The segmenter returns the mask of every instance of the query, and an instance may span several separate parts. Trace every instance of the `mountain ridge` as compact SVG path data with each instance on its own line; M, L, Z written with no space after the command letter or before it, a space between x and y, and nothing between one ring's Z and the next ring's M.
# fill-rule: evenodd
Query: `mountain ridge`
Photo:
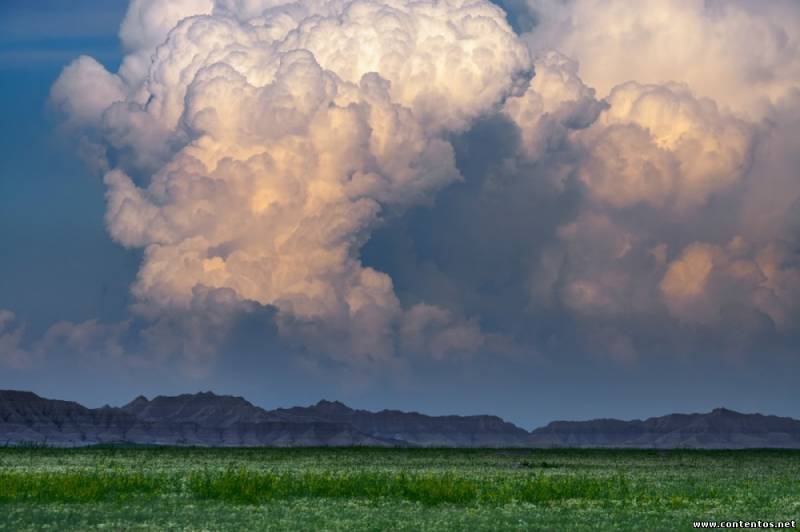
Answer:
M248 401L242 397L205 392L148 398L140 395L121 407L88 408L76 402L42 398L33 392L17 390L0 390L0 445L37 444L70 447L104 444L130 444L208 446L347 446L496 448L509 447L553 448L568 447L659 448L800 448L800 421L793 418L759 414L746 414L720 407L706 413L677 413L627 421L611 418L582 421L555 421L529 431L493 415L460 416L456 415L431 416L416 412L386 409L375 412L352 408L341 402L323 399L312 405L267 410Z

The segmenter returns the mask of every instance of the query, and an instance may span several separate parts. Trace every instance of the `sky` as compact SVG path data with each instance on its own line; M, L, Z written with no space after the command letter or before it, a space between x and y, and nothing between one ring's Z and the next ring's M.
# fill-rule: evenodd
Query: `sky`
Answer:
M337 399L357 408L415 410L433 414L496 414L529 429L557 419L632 418L725 408L798 417L797 377L800 373L800 6L795 0L647 0L633 4L625 0L425 0L135 0L5 1L0 6L0 386L94 406L123 404L135 397L203 391L240 395L267 409Z

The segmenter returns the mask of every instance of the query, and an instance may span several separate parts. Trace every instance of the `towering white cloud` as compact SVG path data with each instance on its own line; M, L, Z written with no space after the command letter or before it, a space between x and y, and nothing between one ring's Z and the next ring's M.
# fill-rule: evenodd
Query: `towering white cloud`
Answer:
M252 302L279 308L279 330L287 337L351 363L391 359L405 317L389 276L361 264L358 251L384 215L430 199L434 192L460 178L446 134L461 130L508 96L523 91L529 64L527 52L506 23L502 11L487 2L340 1L296 3L186 0L178 2L133 0L121 29L122 44L130 51L118 74L111 74L90 58L81 58L67 68L52 89L53 101L63 109L75 127L92 130L109 154L107 226L114 239L126 246L145 248L145 257L133 289L138 313L162 324L165 316L207 306L207 294L224 290L226 305L209 304L218 312ZM480 346L480 333L460 334L471 329L450 317L438 320L445 336L463 338L453 346L469 350ZM182 350L196 354L205 343L190 341ZM155 324L148 338L159 338L168 328ZM182 333L195 338L203 328L192 327ZM88 96L87 85L101 89Z

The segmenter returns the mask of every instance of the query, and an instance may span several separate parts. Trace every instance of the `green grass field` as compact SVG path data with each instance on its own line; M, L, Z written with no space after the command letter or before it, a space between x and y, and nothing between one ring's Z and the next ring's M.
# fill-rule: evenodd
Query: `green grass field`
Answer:
M691 530L693 520L788 520L800 518L800 451L676 451L353 449L230 449L104 448L77 450L1 448L0 453L0 530L15 530L365 530Z

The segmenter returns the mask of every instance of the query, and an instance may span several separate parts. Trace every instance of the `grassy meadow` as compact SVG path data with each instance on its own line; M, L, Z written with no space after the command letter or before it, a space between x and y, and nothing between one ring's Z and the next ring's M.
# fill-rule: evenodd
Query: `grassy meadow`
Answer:
M788 520L800 518L800 451L480 450L410 449L240 449L98 448L77 450L38 448L0 448L0 530L415 530L690 530L696 520Z

